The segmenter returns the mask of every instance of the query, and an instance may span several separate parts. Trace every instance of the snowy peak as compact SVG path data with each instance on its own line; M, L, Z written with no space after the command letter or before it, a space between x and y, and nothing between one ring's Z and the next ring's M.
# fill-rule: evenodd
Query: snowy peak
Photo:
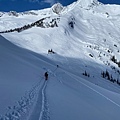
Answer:
M57 3L52 6L52 11L57 14L58 14L62 11L64 7L61 5L63 4Z
M98 5L100 3L96 0L78 0L79 4L84 8L90 7L92 5Z

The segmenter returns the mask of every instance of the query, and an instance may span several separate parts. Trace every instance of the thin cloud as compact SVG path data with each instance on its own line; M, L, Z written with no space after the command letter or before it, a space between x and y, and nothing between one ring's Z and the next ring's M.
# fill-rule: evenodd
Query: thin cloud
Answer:
M38 0L28 0L31 2L35 2L40 3L40 1Z
M53 0L43 0L42 3L47 3L51 5L51 6L57 2L59 1Z

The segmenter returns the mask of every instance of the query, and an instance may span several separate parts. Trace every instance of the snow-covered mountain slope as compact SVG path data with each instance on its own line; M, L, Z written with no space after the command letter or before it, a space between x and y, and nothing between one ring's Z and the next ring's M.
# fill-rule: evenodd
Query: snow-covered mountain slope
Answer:
M2 98L0 105L0 113L3 114L7 111L7 115L0 117L2 118L26 120L59 120L63 119L67 120L88 119L97 120L95 119L104 120L108 119L111 120L119 120L120 100L120 39L119 41L120 19L119 14L120 6L112 5L104 5L95 0L79 0L68 6L64 7L60 4L55 5L52 7L47 9L36 11L29 11L30 14L16 13L19 16L15 16L8 13L3 14L0 19L0 33L1 31L0 44L1 65L0 72L1 75L0 80L1 89L0 95ZM49 77L48 81L44 81L44 72L48 70ZM20 32L16 30L21 29ZM7 106L9 110L6 110Z
M33 85L34 85L43 77L45 65L49 66L50 64L55 65L53 62L46 58L37 54L16 46L0 36L0 52L1 58L0 65L1 63L0 75L1 73L0 82L1 85L0 90L0 96L1 98L0 107L1 105L0 110L1 113L3 112L1 110L6 109L6 105L8 105L12 103L15 103L14 99L20 99L25 93L26 92L31 89ZM46 61L49 62L47 65Z
M61 62L64 63L66 58L70 63L69 65L65 64L57 68L55 62L52 62L51 60L33 52L18 47L9 42L1 36L0 38L1 64L0 74L1 74L0 81L1 85L0 90L1 100L0 107L1 114L3 114L7 111L6 115L1 117L1 119L11 119L28 120L49 119L56 120L67 119L69 118L70 120L77 119L108 119L112 120L115 119L119 119L120 100L119 102L120 96L119 87L114 85L109 82L102 79L95 78L97 83L96 84L90 83L93 81L93 77L87 78L79 74L75 75L72 71L69 73L69 68L71 64L76 63L76 59L72 59L63 57L61 57ZM47 81L44 80L44 72L47 70L49 74L49 80ZM76 65L76 72L75 73L79 70ZM86 79L90 80L91 82L84 80ZM55 55L59 58L60 56ZM86 115L87 112L87 117Z

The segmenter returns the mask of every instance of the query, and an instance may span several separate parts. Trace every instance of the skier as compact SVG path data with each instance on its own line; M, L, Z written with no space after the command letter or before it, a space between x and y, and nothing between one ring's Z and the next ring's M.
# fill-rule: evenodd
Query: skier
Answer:
M48 80L48 73L46 71L44 75L45 76L45 80Z

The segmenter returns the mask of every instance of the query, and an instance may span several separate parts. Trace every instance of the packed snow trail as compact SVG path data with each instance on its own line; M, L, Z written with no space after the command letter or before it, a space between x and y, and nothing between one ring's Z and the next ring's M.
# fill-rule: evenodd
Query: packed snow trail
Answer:
M49 108L47 99L46 92L47 82L49 81L45 81L45 83L42 90L42 107L41 112L39 118L39 120L50 120L49 112Z
M50 120L49 114L49 110L48 105L46 94L46 89L48 81L45 81L45 79L40 89L38 94L39 94L36 104L33 111L32 112L32 113L29 118L28 120Z

